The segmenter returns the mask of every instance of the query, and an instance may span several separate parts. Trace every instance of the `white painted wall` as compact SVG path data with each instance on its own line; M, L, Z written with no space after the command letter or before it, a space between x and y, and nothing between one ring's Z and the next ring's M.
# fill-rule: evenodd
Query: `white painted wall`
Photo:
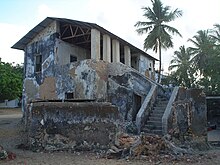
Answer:
M70 55L76 56L77 57L77 61L83 60L85 59L89 59L90 57L90 51L87 50L72 44L70 44L59 39L56 40L55 58L55 64L61 65L65 65L70 63Z
M13 100L6 100L2 103L0 103L0 107L9 108L13 108L18 107L19 100L17 99Z

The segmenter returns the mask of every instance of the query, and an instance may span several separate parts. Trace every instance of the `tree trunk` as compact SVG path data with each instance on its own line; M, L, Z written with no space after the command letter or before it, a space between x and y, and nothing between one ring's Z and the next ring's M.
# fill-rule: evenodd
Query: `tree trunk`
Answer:
M157 83L160 83L161 75L161 42L160 37L158 41L159 53L159 65L158 78Z

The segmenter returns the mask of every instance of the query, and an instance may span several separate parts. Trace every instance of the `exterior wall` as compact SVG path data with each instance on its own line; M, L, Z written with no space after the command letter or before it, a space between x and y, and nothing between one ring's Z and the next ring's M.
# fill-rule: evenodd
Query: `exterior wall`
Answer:
M85 59L89 59L90 57L90 52L85 49L79 47L75 45L70 44L59 39L57 39L56 42L55 60L55 64L60 65L65 65L70 63L70 55L77 57L77 61L83 60Z
M140 56L137 54L133 54L131 57L131 67L139 71L139 64Z
M152 83L143 76L147 67L144 63L147 62L147 58L143 56L137 56L137 61L136 65L141 67L139 69L143 75L141 75L135 70L127 66L120 63L110 63L103 61L99 61L87 59L91 57L91 52L77 46L65 42L59 39L57 22L53 22L39 34L26 46L25 53L25 73L23 93L23 107L24 115L28 118L27 104L36 100L49 100L66 99L67 94L71 93L73 99L89 99L103 102L108 101L119 107L123 119L130 121L134 118L134 111L131 110L135 108L134 101L135 94L143 100L144 100L151 87ZM36 73L35 68L36 62L35 55L42 55L42 70ZM77 57L77 62L70 63L70 54ZM140 59L142 63L139 63Z
M137 71L130 68L120 63L110 63L108 73L109 71L108 86L108 93L109 101L113 104L119 107L120 114L123 119L123 120L132 121L133 116L134 102L134 95L136 94L138 95L144 100L150 90L152 83L147 80L144 76L140 75Z
M0 102L0 108L14 108L19 106L19 100L17 99L13 99L15 100L4 100L4 102Z
M65 102L37 102L33 103L29 106L31 113L31 124L29 128L29 137L30 149L36 151L44 150L48 151L67 150L85 150L104 149L108 149L112 144L113 146L118 130L119 116L117 107L110 105L112 104L106 103L88 102L84 103Z
M205 95L201 89L189 89L179 88L177 96L174 102L172 103L171 112L168 118L167 133L174 137L183 142L188 141L192 142L195 141L199 141L203 142L206 141L207 133L207 116L206 99Z
M44 40L44 39L49 37L53 34L57 32L59 32L59 27L58 29L57 22L55 21L53 22L44 29L38 34L36 36L28 45L29 45L35 42L42 40Z
M54 50L57 34L55 33L53 34L35 42L33 42L27 45L25 52L24 67L25 77L24 75L23 92L23 111L26 111L26 104L32 100L43 99L48 99L48 97L45 98L44 95L40 95L40 90L41 86L44 82L45 79L54 77L54 73L55 69L54 64ZM42 56L42 70L39 72L35 72L35 63L36 65L35 56L37 54L41 54ZM48 96L54 96L49 99L58 99L55 95L55 91L49 90L47 94L51 93L52 94ZM53 87L54 83L55 82L51 81L50 83ZM41 36L43 35L38 35Z
M97 62L94 60L86 60L82 61L79 61L81 62L71 64L67 72L62 74L70 77L73 83L72 84L72 89L74 93L74 98L77 99L93 99L97 101L106 101L107 97L107 63L106 63L102 61ZM61 84L57 86L57 90L60 86L62 86L66 84ZM67 89L63 89L63 91L67 92L69 90ZM67 82L62 80L62 82L66 83Z
M142 55L140 55L139 64L139 72L149 78L154 80L154 73L153 75L154 71L154 67L153 60L151 60L148 58Z
M51 100L56 99L65 99L65 93L74 93L74 99L88 99L101 100L105 101L107 97L107 63L103 62L104 61L96 62L93 60L85 60L61 66L57 65L53 65L53 70L49 73L54 76L49 76L45 75L44 70L39 74L44 76L37 77L33 77L25 78L24 83L24 94L27 102L34 100L43 99L47 99Z

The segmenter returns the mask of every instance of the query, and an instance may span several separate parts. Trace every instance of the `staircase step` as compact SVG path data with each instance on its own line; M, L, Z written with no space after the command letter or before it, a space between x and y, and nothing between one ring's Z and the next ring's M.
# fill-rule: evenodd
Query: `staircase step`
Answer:
M149 121L151 120L147 121L147 124L145 125L153 125L158 126L162 126L162 121Z
M162 118L164 113L154 113L149 116L151 117L155 117Z
M149 121L162 121L162 116L150 116L149 119Z
M166 100L162 99L163 100L157 100L158 102L163 103L168 103L169 101L170 100Z
M154 108L152 112L164 112L165 110L166 109L156 108L157 109Z
M166 107L168 103L166 102L159 102L155 105L158 106L162 106Z
M156 110L155 111L153 110L152 114L149 116L156 114L160 114L160 115L164 114L164 111L160 111Z
M168 99L163 97L157 97L157 101L168 101Z
M154 108L150 114L149 118L145 125L142 129L143 132L146 133L153 134L162 135L162 119L163 115L168 103L168 100L165 98L161 96L160 95L157 99L156 104L155 102Z
M166 106L155 106L154 109L159 110L165 110L166 108Z

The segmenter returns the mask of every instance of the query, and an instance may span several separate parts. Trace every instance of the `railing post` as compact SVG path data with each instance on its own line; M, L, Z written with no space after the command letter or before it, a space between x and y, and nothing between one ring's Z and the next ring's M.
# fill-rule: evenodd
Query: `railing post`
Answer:
M148 94L145 98L144 102L142 104L141 108L140 108L136 117L136 124L138 131L139 134L141 131L141 129L146 120L147 116L149 116L150 112L151 104L153 100L154 103L155 99L157 86L158 85L152 84L151 88Z
M178 94L179 88L180 87L175 87L172 93L167 106L163 115L162 120L162 131L163 135L166 135L168 132L168 123L169 117L172 111L172 105L174 101L175 101Z

